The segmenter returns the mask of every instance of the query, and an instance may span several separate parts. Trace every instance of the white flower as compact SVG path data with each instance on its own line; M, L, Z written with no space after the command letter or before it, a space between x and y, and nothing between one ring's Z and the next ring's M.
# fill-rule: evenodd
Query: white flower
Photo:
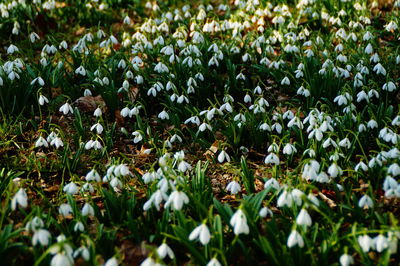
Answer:
M152 204L153 205L155 206L157 210L160 210L160 205L162 202L163 201L167 201L168 199L168 197L166 193L159 189L152 194L150 198L143 206L143 210L146 211L150 209Z
M59 213L63 216L65 217L73 213L72 207L68 204L61 204L59 208Z
M38 101L38 102L42 107L45 103L49 103L49 100L45 97L46 96L40 95Z
M141 264L141 266L158 266L161 264L156 263L156 262L153 258L149 257L145 259Z
M94 216L94 209L89 203L85 203L82 209L82 211L81 211L83 216Z
M12 199L11 204L12 211L13 210L17 210L15 209L19 206L23 208L26 208L28 205L28 197L24 189L22 188L20 188L17 192Z
M102 112L100 108L96 108L93 115L96 117L100 117L102 114Z
M352 256L347 254L343 254L343 256L342 254L339 260L341 266L349 266L350 264L354 264L354 260Z
M60 107L59 110L61 112L65 115L67 115L69 113L73 113L73 110L70 104L66 103Z
M42 246L47 246L49 243L49 239L50 241L51 236L50 232L44 229L39 229L35 231L33 236L32 239L32 245L34 246L38 244L39 244Z
M72 260L69 256L59 253L57 253L52 259L50 263L51 266L71 266L73 265L73 261Z
M297 150L293 144L288 143L284 146L283 150L283 154L289 155L293 154L297 152Z
M357 239L360 246L365 253L369 251L372 246L372 239L367 235L363 235L365 236L359 236Z
M376 251L380 253L384 250L389 247L389 242L387 238L381 234L380 234L374 238L373 241L373 246Z
M80 256L86 261L89 261L90 257L90 252L88 248L83 246L81 246L73 252L73 257L76 258ZM117 266L118 264L116 260L116 262L117 264L112 264L114 263L108 264L107 264L110 260L112 263L113 259L114 258L112 258L108 260L105 265L112 266L110 265L114 265Z
M192 166L188 163L184 161L181 161L178 165L178 170L183 173L183 172L187 172L185 171L192 169Z
M29 37L31 42L34 43L35 41L40 39L40 38L37 33L33 32L31 33L30 33Z
M218 160L221 164L222 163L225 161L230 162L230 157L228 153L226 153L223 149L218 156Z
M44 147L48 147L48 143L41 135L35 143L35 148L42 147L42 146Z
M86 76L86 71L84 67L82 66L78 67L75 71L76 74L79 74L83 76Z
M15 45L11 44L7 49L7 54L13 54L14 52L18 52L19 50Z
M211 236L210 232L206 224L203 223L195 228L190 234L189 236L189 240L193 241L191 240L199 239L202 245L206 245L209 243Z
M311 226L312 222L311 216L308 214L307 210L303 208L298 215L296 219L296 223L299 225Z
M68 184L64 186L63 191L67 193L68 194L72 194L70 195L78 193L79 189L77 185L73 182L72 182L68 183Z
M163 259L168 255L168 256L170 259L174 259L174 253L172 249L165 243L164 243L157 248L157 253L160 258Z
M391 92L395 90L396 90L396 86L394 82L390 81L386 83L385 83L382 88L383 90Z
M241 191L241 187L239 183L236 181L232 181L227 185L226 190L228 191L232 194L234 195Z
M332 163L328 169L328 174L333 178L337 177L338 176L342 175L343 172L341 168L334 162L335 163Z
M264 163L269 164L279 165L280 161L278 156L274 153L271 153L267 155L264 161Z
M131 134L134 136L134 140L133 141L135 144L141 141L143 138L142 134L138 131L136 131Z
M281 85L290 85L290 81L288 77L284 77L281 82Z
M272 188L276 190L279 190L280 186L279 182L274 178L270 178L264 185L264 189L268 189Z
M184 204L185 204L189 203L189 199L187 196L184 192L175 190L175 191L172 192L167 201L165 205L166 208L170 206L171 205L174 210L181 210Z
M113 258L108 259L104 265L105 266L117 266L119 265L118 261L115 257L111 257Z
M397 22L391 21L389 23L384 26L387 31L392 31L397 30L398 26L396 23Z
M390 174L394 176L396 176L400 175L400 166L396 163L394 163L390 165L388 169L388 174Z
M360 208L364 208L369 209L367 208L372 208L374 204L373 203L372 199L367 195L365 195L361 197L358 203L358 205Z
M74 225L74 232L83 232L85 228L84 227L83 223L79 221Z
M265 207L264 207L260 209L259 213L260 217L264 218L268 216L273 217L273 213L269 208Z
M91 170L91 171L87 173L85 177L86 181L93 181L100 182L101 180L100 176L96 170L94 169Z
M237 235L241 234L242 233L247 234L249 233L249 229L246 216L243 211L239 208L236 212L231 218L230 221L230 225L234 227L234 234Z
M304 241L302 237L296 230L292 230L292 231L288 238L287 242L287 246L290 248L291 248L297 245L301 248L304 247Z
M280 195L277 200L277 206L280 207L285 207L283 206L291 207L293 204L294 200L292 194L286 190L284 190Z
M162 120L169 120L169 116L168 114L164 109L163 111L159 113L158 118L160 118Z
M44 222L40 218L36 216L30 221L26 224L25 229L27 231L36 231L41 228L44 227Z
M212 258L207 264L207 266L221 266L221 264L216 258Z

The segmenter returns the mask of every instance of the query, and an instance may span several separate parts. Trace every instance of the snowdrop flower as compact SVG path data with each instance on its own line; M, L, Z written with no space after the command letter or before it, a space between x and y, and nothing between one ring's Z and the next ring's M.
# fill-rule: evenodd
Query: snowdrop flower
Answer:
M247 103L251 103L252 100L250 95L248 94L246 94L244 98L244 102Z
M189 236L189 240L192 241L196 239L200 239L199 240L202 245L206 245L209 243L211 236L210 232L206 224L203 223L195 228L190 234Z
M358 206L361 208L366 208L364 209L372 208L374 204L373 203L372 199L367 195L365 195L367 194L363 195L360 199L358 203Z
M133 140L135 144L141 141L143 138L142 134L138 131L136 131L131 134L134 136L134 140Z
M207 264L206 266L222 266L221 264L216 258L212 258Z
M11 44L7 49L7 54L12 54L19 51L19 50L15 45Z
M40 77L38 77L33 80L32 81L30 84L33 85L36 83L37 83L41 86L45 86L43 85L45 84L43 79Z
M283 150L283 154L290 155L291 155L297 152L297 150L293 144L289 143L288 143L284 146Z
M400 166L396 163L394 163L390 165L388 169L388 174L390 174L394 176L396 176L400 175Z
M280 195L277 200L277 206L279 207L283 207L285 206L290 207L292 206L294 201L291 192L284 190Z
M376 121L371 119L367 124L367 127L371 129L376 128L378 128L378 125Z
M381 75L386 76L386 71L384 67L379 63L375 65L373 69L374 73L375 71L377 75L379 74L383 74Z
M279 165L280 161L278 156L274 153L270 153L269 155L268 153L268 157L267 155L264 161L265 164L270 164Z
M74 232L83 232L85 228L84 227L83 223L79 221L74 225L73 231L74 229Z
M360 161L355 167L355 171L360 171L360 170L364 171L364 172L368 170L368 166L362 161Z
M351 147L351 143L348 138L345 138L338 143L340 147L344 147L348 149Z
M26 224L25 229L27 231L36 231L41 228L44 227L44 223L43 220L36 216L30 221Z
M388 248L389 246L389 242L387 238L381 234L380 234L373 239L373 244L372 244L375 250L380 253L384 250Z
M237 235L242 234L240 233L248 234L249 232L249 228L247 223L247 219L243 211L239 208L231 218L230 221L230 225L234 227L234 234Z
M150 198L143 206L143 210L146 211L150 209L153 204L159 212L160 209L160 205L162 202L163 201L167 201L168 199L168 198L167 194L163 191L159 189L153 193Z
M153 258L149 257L147 258L139 265L144 266L159 266L162 264L157 263Z
M208 124L204 122L199 126L199 131L202 132L206 130L207 129L211 131L212 131L212 127Z
M173 251L166 243L162 243L157 249L157 253L160 258L163 259L168 255L168 256L170 259L174 259L175 256Z
M89 261L90 257L90 253L88 248L83 246L81 246L73 252L73 257L76 258L80 256L86 261ZM118 263L115 258L115 263L113 260L114 258L112 258L108 260L107 261L104 265L105 266L118 266Z
M41 94L39 97L38 101L39 105L43 106L45 103L49 103L49 101L46 97Z
M12 199L11 204L11 206L12 210L16 210L16 209L18 206L23 208L25 209L28 205L28 197L24 189L22 188L20 188L17 192Z
M120 180L116 177L115 177L111 179L110 183L111 187L115 190L113 191L117 191L123 188L123 184L121 180Z
M60 107L59 111L63 113L65 115L67 115L69 113L73 114L73 109L70 104L66 103Z
M357 239L359 244L363 251L363 252L367 253L370 249L372 247L373 243L372 239L367 235L362 235L364 236L359 236Z
M343 254L339 259L340 265L343 266L349 266L350 264L354 264L354 260L352 256L348 254Z
M308 214L307 210L303 208L298 215L296 219L296 222L298 225L311 226L312 222L311 216Z
M48 143L41 135L35 143L35 148L42 147L42 146L44 147L48 147Z
M85 203L83 207L81 212L83 216L94 216L95 212L94 214L94 209L89 203Z
M301 248L304 247L304 241L301 235L300 235L294 228L288 238L287 242L287 246L290 248L291 248L297 245L298 246Z
M188 163L182 160L178 165L178 170L183 173L184 172L185 172L192 169L192 166Z
M102 112L100 108L96 108L93 114L94 117L100 117L102 114Z
M49 243L51 236L50 232L47 230L43 229L39 229L35 231L32 238L32 245L35 246L39 244L42 246L47 246Z
M86 76L86 71L84 67L83 66L79 66L75 71L76 74L79 74L83 76Z
M284 77L281 82L281 85L290 85L290 81L288 77Z
M64 186L63 191L67 193L68 194L72 195L78 193L79 189L77 185L73 182L72 182L68 183L68 184Z
M273 213L269 208L265 207L264 207L260 209L259 213L260 217L264 218L268 216L273 217Z
M241 191L241 188L240 184L236 181L232 181L227 185L226 190L228 191L233 195L234 195Z
M218 158L217 158L219 162L219 163L223 163L225 161L230 162L230 157L228 153L223 150L222 150L218 156Z
M394 82L390 81L386 83L385 83L382 88L384 90L390 92L394 92L392 91L396 90L396 86Z
M73 264L72 258L71 258L68 256L61 253L57 253L52 259L50 263L51 266L72 266Z
M333 162L328 169L328 173L332 178L336 178L337 176L341 176L343 172L341 168L338 166L336 162Z
M31 43L33 43L37 40L40 40L40 38L37 33L33 32L32 33L31 32L29 36Z
M271 188L275 190L279 190L280 186L279 182L274 178L269 178L271 179L268 179L264 185L264 189L269 189Z
M94 169L91 170L91 171L87 173L85 177L86 181L93 181L100 182L101 180L100 176L96 170Z
M162 120L169 120L169 116L168 114L164 109L163 111L159 113L158 118L160 118Z
M97 123L93 125L90 129L90 131L92 131L96 130L97 134L101 134L103 131L103 126L99 123Z
M185 204L189 203L189 199L185 193L184 192L175 190L170 195L166 203L165 202L165 206L167 209L170 205L175 210L181 210L184 204Z
M63 216L65 217L73 213L72 207L68 204L61 204L59 208L59 213Z
M384 26L387 32L388 31L393 32L393 31L398 29L398 25L395 23L397 22L391 21L389 23Z

